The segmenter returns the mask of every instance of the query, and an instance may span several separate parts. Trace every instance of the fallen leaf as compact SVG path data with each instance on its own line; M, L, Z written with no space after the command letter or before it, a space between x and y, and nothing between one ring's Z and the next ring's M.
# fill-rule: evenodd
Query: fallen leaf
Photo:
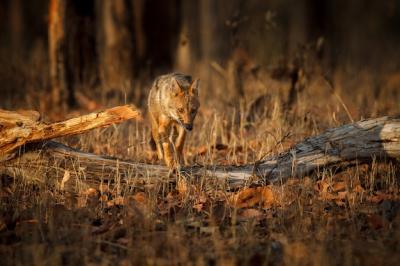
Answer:
M314 189L321 193L325 193L328 192L328 189L330 185L329 184L326 180L321 180L319 181L318 181L314 187Z
M119 196L107 202L107 206L109 207L116 206L121 206L125 205L125 201L123 197L121 196Z
M353 192L360 193L364 192L365 191L363 187L361 185L357 185L353 188Z
M262 198L264 207L269 207L276 203L276 198L273 191L270 187L264 187L262 190Z
M136 193L132 196L130 197L134 200L139 203L143 203L145 202L147 198L145 193L143 192L138 192Z
M270 185L265 187L249 188L247 188L241 191L234 195L231 199L231 201L236 207L241 208L251 207L258 204L262 204L265 207L269 207L276 203L276 198L272 189Z
M99 198L100 201L103 202L107 202L108 200L108 195L106 194L101 194L101 196Z
M88 189L84 192L84 196L85 195L89 197L99 196L98 195L98 191L94 188L90 188Z
M332 191L335 192L342 191L346 189L346 183L344 182L336 182L332 184Z
M347 191L344 191L336 193L332 193L326 192L320 193L319 199L322 200L327 200L340 201L345 200L347 195ZM340 206L342 206L341 202L340 204L339 202Z
M340 199L346 199L346 198L348 194L348 192L346 191L341 191L337 193L337 198Z

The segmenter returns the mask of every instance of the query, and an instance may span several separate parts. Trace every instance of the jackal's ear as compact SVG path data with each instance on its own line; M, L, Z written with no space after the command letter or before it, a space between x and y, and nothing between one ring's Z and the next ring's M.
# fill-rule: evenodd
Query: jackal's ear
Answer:
M198 95L198 91L200 86L200 81L201 80L197 79L195 80L194 80L190 87L190 90L191 94L196 95Z
M174 78L173 79L172 86L172 90L175 95L177 95L182 92L182 89L178 81Z

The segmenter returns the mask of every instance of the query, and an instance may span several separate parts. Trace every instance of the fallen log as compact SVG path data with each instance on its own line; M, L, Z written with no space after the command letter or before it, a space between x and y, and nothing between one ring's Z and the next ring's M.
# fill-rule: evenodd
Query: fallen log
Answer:
M147 184L150 179L152 184L159 180L161 181L169 179L169 169L165 166L126 161L111 157L97 155L80 151L54 141L48 141L43 143L38 143L25 146L23 151L16 158L7 161L0 165L0 173L32 183L36 183L56 186L69 191L74 191L91 187L97 188L102 184L112 184L114 187L125 184L134 185L138 184L140 185Z
M374 160L379 161L399 160L400 156L400 118L386 117L372 119L368 119L334 128L330 129L319 135L307 138L282 154L267 157L251 165L232 167L216 167L211 171L214 176L221 178L228 178L233 183L255 182L270 183L278 183L283 182L290 177L304 177L304 176L327 167L344 168L361 163L370 163ZM258 177L255 180L251 181L254 177Z
M25 144L33 142L43 141L59 137L74 135L96 128L105 127L114 124L120 123L129 119L140 118L140 112L133 106L126 105L112 108L97 112L92 113L60 122L48 124L39 121L40 115L35 111L9 112L11 111L0 110L0 160L8 160L14 155L13 151Z
M400 118L383 117L379 118L363 120L358 122L331 129L317 136L307 138L284 153L274 156L267 157L255 163L241 166L220 166L216 165L200 166L189 166L181 169L180 174L189 178L195 178L206 176L225 182L231 187L238 187L253 184L280 183L291 177L302 177L327 167L347 167L359 163L370 163L374 160L379 161L391 160L400 158ZM0 171L12 176L23 177L30 180L35 179L42 182L54 182L58 185L69 183L75 184L72 190L83 184L87 186L97 186L102 183L125 184L131 185L148 183L157 180L170 180L170 170L165 166L140 163L82 152L55 142L50 141L36 146L26 146L26 151L19 156L0 165Z

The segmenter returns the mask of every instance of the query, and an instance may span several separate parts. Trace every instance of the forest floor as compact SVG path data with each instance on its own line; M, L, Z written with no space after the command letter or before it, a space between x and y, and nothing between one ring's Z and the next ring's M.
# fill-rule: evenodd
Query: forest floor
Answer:
M400 169L398 164L376 162L370 165L359 165L338 173L329 168L300 179L293 178L282 184L228 190L223 186L217 186L210 176L191 182L153 183L148 185L106 184L88 189L77 189L73 192L44 184L34 184L2 175L0 198L0 265L80 265L84 264L161 265L237 265L397 265L400 259ZM349 73L337 78L337 89L335 93L321 87L323 83L317 79L300 96L291 111L283 110L278 86L271 85L271 97L267 110L260 111L248 128L243 116L238 117L227 104L214 102L205 88L201 91L202 103L195 126L186 144L187 164L240 164L253 162L267 155L282 152L307 136L319 134L326 129L368 117L400 114L399 90L388 79L384 80L378 94L373 94L367 74L354 75ZM150 160L148 152L149 123L146 118L143 122L129 122L106 129L98 129L80 136L65 138L59 141L84 151L109 155L141 162L158 163ZM78 110L64 116L73 116L86 110ZM255 91L249 98L258 96Z

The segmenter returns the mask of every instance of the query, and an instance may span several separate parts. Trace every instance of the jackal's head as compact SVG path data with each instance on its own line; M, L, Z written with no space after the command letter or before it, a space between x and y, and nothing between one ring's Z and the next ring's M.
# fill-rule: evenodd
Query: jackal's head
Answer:
M172 93L171 97L168 102L168 109L170 117L171 117L184 128L190 132L193 128L193 122L197 113L198 109L200 105L198 97L199 80L197 79L191 83L179 83L175 78L171 89Z

